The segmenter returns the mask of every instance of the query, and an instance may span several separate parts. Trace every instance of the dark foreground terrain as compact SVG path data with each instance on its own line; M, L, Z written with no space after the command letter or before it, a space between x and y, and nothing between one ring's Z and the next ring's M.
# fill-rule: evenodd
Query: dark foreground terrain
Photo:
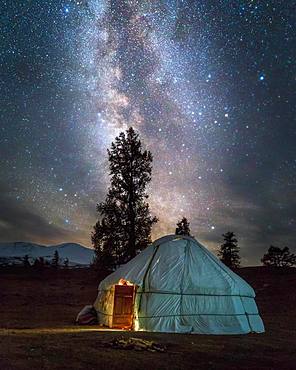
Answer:
M78 327L73 324L76 315L83 306L94 301L100 277L88 269L35 272L19 269L0 269L0 369L110 369L201 369L223 369L227 370L240 369L261 369L292 370L296 369L296 269L276 271L260 267L239 269L239 274L255 288L257 295L257 301L266 329L266 334L233 336L215 336L124 332L99 330L95 327ZM121 350L103 347L103 342L120 335L127 337L138 337L159 342L167 346L167 351L163 353L139 352L131 350Z

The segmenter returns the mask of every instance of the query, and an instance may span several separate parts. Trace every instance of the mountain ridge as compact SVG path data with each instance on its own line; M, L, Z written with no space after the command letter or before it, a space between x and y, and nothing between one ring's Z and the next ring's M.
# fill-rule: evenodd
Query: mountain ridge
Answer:
M55 251L58 251L61 262L68 258L69 262L69 265L90 265L94 257L94 250L77 243L63 243L55 245L45 245L29 242L25 242L20 241L16 242L0 242L0 258L5 260L10 260L11 263L21 259L27 254L31 262L32 261L37 258L42 257L48 260L52 259Z

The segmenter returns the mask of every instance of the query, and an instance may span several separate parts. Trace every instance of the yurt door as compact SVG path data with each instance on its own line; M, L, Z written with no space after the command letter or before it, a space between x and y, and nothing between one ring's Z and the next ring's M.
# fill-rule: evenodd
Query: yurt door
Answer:
M114 306L113 310L113 314L112 327L115 328L131 328L133 321L133 313L134 299L135 287L132 285L115 285Z

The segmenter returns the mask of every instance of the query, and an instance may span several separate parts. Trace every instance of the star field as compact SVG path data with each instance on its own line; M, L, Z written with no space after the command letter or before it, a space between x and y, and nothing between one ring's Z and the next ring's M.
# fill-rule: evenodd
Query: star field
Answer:
M213 250L220 242L222 233L230 230L235 232L239 241L244 264L256 264L270 244L294 248L296 232L296 148L295 101L295 4L291 1L176 1L138 1L134 0L88 1L52 1L35 1L3 2L1 6L1 41L0 62L1 66L0 137L0 240L26 240L45 243L75 241L90 245L90 231L96 219L95 208L97 202L103 200L108 184L108 167L106 150L116 135L131 125L139 131L142 140L154 155L153 178L149 188L151 211L160 219L153 231L153 238L174 231L177 220L183 216L189 217L193 234Z

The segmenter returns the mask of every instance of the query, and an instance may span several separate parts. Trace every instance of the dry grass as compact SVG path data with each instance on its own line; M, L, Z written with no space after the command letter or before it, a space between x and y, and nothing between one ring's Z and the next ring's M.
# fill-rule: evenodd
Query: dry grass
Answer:
M100 277L88 270L48 271L41 273L28 273L21 269L0 271L0 369L106 369L207 369L223 369L227 370L242 369L263 369L292 370L296 368L296 317L295 313L296 295L296 273L294 269L279 272L261 268L240 269L240 274L253 285L257 293L257 300L266 328L266 334L237 336L216 336L122 332L97 330L97 327L78 327L73 324L74 318L83 305L93 302ZM167 353L153 353L105 348L102 343L118 335L131 336L157 341L167 346Z

